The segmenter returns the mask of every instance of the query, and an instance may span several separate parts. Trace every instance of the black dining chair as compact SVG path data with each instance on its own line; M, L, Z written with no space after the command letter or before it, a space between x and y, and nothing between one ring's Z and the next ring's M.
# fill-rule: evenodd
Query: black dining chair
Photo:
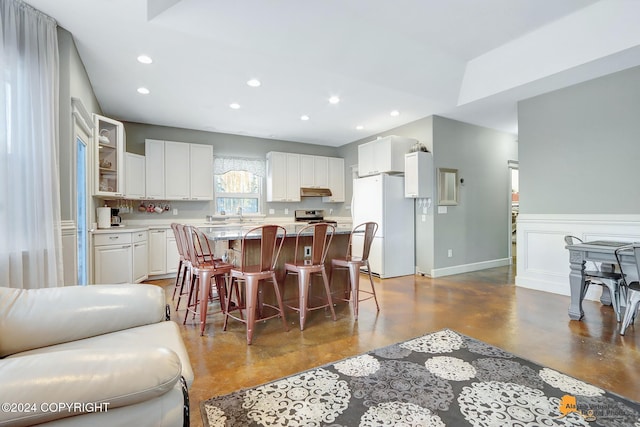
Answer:
M624 335L628 326L634 322L640 303L640 283L637 279L633 281L627 282L626 278L628 274L623 274L623 291L626 295L626 307L623 320L620 329L620 335ZM629 251L632 254L635 261L635 272L627 277L635 276L636 278L640 278L640 243L635 243L629 245L623 246L615 250L615 254L619 269L623 272L623 262L621 262L622 254ZM630 264L626 264L628 269Z

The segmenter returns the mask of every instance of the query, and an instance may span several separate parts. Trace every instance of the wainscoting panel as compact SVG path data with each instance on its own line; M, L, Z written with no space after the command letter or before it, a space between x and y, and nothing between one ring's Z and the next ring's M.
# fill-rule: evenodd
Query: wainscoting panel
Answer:
M62 247L63 259L63 268L64 286L77 285L77 259L76 255L77 249L77 236L75 222L72 220L65 220L61 222Z
M640 215L563 215L519 214L517 221L517 275L514 283L518 286L564 295L570 295L569 274L569 251L565 248L564 235L573 235L585 241L608 240L629 242L640 241ZM587 299L596 300L600 298L601 291L599 287L593 286L586 295Z

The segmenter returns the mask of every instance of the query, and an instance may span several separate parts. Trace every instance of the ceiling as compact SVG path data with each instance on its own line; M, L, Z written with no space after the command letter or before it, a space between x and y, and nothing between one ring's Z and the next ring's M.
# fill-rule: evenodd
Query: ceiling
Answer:
M59 25L71 32L101 108L106 115L126 121L335 146L346 144L434 114L517 134L516 101L640 64L640 2L633 0L323 0L319 1L281 0L25 0L33 6L56 19ZM146 65L135 60L143 53L154 61ZM260 87L247 86L249 79L260 79ZM138 87L148 88L149 95L138 94ZM339 104L328 103L331 96L340 97ZM229 108L235 102L240 108Z

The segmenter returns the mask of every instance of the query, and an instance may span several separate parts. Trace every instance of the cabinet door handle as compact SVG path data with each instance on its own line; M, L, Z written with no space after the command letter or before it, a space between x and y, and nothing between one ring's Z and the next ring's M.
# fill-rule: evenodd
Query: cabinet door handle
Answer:
M132 246L130 245L126 245L122 246L122 249L130 248Z
M109 239L111 240L115 240L119 239L119 236L110 236Z

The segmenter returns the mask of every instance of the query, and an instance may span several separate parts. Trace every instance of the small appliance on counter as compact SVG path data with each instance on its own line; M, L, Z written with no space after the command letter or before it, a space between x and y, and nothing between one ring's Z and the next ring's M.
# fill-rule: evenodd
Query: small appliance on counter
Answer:
M120 226L121 224L121 218L119 215L119 209L115 208L111 208L110 211L111 217L110 221L110 225L111 227Z
M327 223L335 225L338 223L332 220L328 220L324 219L324 210L295 210L294 214L295 222L300 222L309 224L320 223Z
M111 228L111 208L107 206L103 207L97 207L97 225L99 229Z

